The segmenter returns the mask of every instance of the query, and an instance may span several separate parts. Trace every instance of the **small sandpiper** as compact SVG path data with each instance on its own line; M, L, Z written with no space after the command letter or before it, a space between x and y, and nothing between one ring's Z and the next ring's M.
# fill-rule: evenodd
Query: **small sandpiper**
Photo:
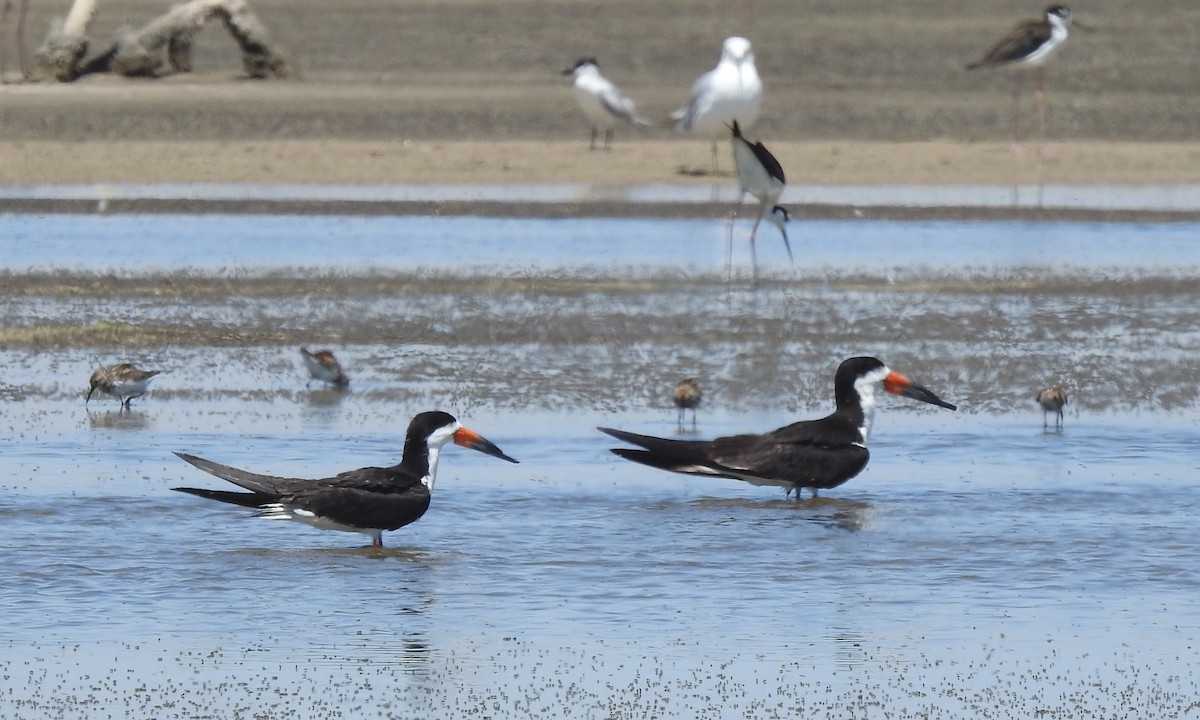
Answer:
M122 363L95 370L90 376L89 389L85 402L85 406L97 389L118 399L124 408L129 408L132 400L145 394L151 380L162 372L158 370L141 370L131 363Z
M343 371L341 366L331 351L327 349L322 349L312 353L303 347L299 349L302 355L307 369L311 377L309 384L314 380L325 382L339 388L345 388L349 383L349 379Z

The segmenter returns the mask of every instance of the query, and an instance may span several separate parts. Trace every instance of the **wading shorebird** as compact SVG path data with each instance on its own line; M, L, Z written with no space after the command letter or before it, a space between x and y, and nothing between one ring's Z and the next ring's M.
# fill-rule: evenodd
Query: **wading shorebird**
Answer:
M85 401L85 406L97 390L119 399L123 408L129 408L132 400L145 394L152 379L163 371L158 370L146 371L141 370L131 363L122 363L95 370L90 376L89 389Z
M330 350L324 349L312 352L302 347L300 351L307 369L310 375L309 386L313 380L328 383L338 388L344 388L349 385L349 380L338 361Z
M692 413L692 427L696 427L696 411L702 400L702 392L698 381L694 378L686 378L678 382L673 389L673 402L678 410L678 427L683 427L686 410L690 409Z
M717 143L735 121L748 130L756 123L761 111L763 95L763 86L756 69L755 60L750 41L741 37L729 37L724 41L721 58L714 69L702 75L693 83L687 104L672 113L675 131L684 131L712 139L712 172L718 172Z
M1063 409L1068 400L1065 390L1060 387L1053 386L1040 389L1035 395L1035 401L1043 408L1044 422L1044 427L1048 427L1048 413L1056 413L1056 428L1063 426L1064 422L1064 416Z
M448 441L514 463L519 462L505 454L495 445L444 412L423 412L412 419L408 427L400 464L388 468L370 467L344 472L334 477L316 480L280 477L249 472L180 452L176 453L180 458L202 470L244 488L246 492L180 487L171 489L205 498L257 509L254 516L269 519L298 521L318 528L362 533L371 537L373 547L382 547L382 532L395 530L418 520L429 508L441 449Z
M760 204L749 238L754 280L758 279L755 246L756 232L762 220L766 219L780 230L790 262L793 258L785 225L790 218L788 211L778 203L786 183L784 171L780 163L760 141L752 143L742 136L738 122L734 121L731 126L733 155L740 187L738 201L727 216L727 270L730 281L732 276L733 223L738 214L744 196L748 193L756 198Z
M788 495L808 487L815 498L820 490L834 488L854 477L866 467L869 457L866 442L875 412L874 387L881 382L885 391L953 410L957 407L942 400L926 388L891 370L876 358L856 357L843 361L837 369L834 380L835 411L824 418L798 422L762 435L747 434L718 438L710 441L665 439L606 428L598 428L603 432L640 448L613 448L612 452L623 458L660 469L681 473L743 480L752 484L784 487Z
M634 103L617 88L614 84L601 74L598 62L595 58L584 58L577 61L575 65L562 71L562 75L570 75L574 77L573 90L577 103L591 124L590 150L595 150L598 131L604 129L603 150L610 150L615 126L619 120L640 129L651 127L654 123L637 113Z
M1045 132L1045 64L1061 47L1066 40L1072 21L1071 11L1064 4L1047 7L1042 20L1028 20L1020 23L979 61L967 65L967 69L988 68L1006 68L1015 71L1012 97L1013 151L1018 152L1020 148L1020 100L1024 76L1031 71L1036 77L1035 103L1038 116L1039 150L1041 153ZM1077 23L1076 27L1085 28Z

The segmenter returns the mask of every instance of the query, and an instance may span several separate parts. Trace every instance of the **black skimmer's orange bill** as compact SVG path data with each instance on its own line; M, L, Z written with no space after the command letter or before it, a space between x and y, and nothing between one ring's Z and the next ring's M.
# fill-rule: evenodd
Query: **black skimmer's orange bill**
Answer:
M349 380L333 353L327 349L322 349L312 353L302 346L300 352L310 376L309 384L314 380L328 383L336 387L343 388L349 384Z
M1053 412L1057 414L1056 427L1064 425L1064 416L1063 409L1068 401L1067 395L1064 389L1055 386L1040 389L1035 395L1035 401L1043 408L1044 420L1044 427L1048 426L1047 414Z
M601 74L598 62L595 58L581 58L573 66L562 71L562 75L570 75L574 77L573 90L577 103L591 124L591 140L589 149L594 150L599 128L605 130L603 149L610 150L615 125L619 120L638 128L647 128L653 125L651 121L637 113L634 103L609 80Z
M1012 106L1014 141L1015 150L1020 140L1019 125L1020 97L1024 71L1035 70L1037 74L1036 102L1038 112L1040 137L1044 137L1044 65L1061 47L1067 38L1069 28L1072 24L1072 16L1068 6L1056 5L1046 9L1043 19L1022 21L980 60L967 65L968 69L996 67L1007 67L1019 71L1014 79Z
M95 370L90 376L88 393L85 400L85 406L97 389L116 398L128 409L132 400L145 394L152 379L163 371L156 370L148 371L141 370L131 363L121 363Z
M800 422L760 435L745 434L706 441L673 440L599 427L602 432L639 447L639 449L613 448L612 452L626 459L673 472L744 480L753 484L781 486L790 492L810 487L815 498L818 490L837 487L860 473L866 465L869 457L866 442L875 411L874 387L881 382L885 391L953 410L957 408L871 357L855 357L843 361L837 370L834 381L835 411L824 418Z
M316 480L280 477L249 472L183 453L176 453L180 458L204 471L242 487L250 492L228 491L181 487L172 489L206 498L257 509L256 517L302 522L318 528L363 533L370 536L374 547L382 547L382 532L398 529L419 519L428 509L435 480L440 449L449 441L513 463L519 462L504 453L495 445L444 412L432 411L416 415L408 427L401 462L388 468L371 467L348 471L334 477Z
M692 410L692 425L696 426L696 410L701 403L703 395L698 381L694 378L685 378L677 383L673 390L673 401L678 410L678 424L682 427L686 410Z
M757 278L755 247L756 232L762 220L766 219L780 229L790 261L793 259L785 224L790 218L787 210L778 204L786 183L785 173L779 161L760 141L752 143L743 136L736 120L730 126L734 161L740 186L738 202L729 213L727 220L728 241L727 248L728 271L732 276L732 244L733 222L737 215L744 195L748 193L756 198L760 204L749 240L754 273Z

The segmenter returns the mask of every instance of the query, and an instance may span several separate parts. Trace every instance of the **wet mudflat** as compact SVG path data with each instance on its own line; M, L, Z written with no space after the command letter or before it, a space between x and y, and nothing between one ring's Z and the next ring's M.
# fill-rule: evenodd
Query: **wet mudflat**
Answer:
M719 222L389 218L155 218L115 216L20 243L24 218L9 218L0 366L5 405L0 506L5 574L0 706L5 717L340 717L566 717L905 716L1194 717L1196 597L1200 573L1192 509L1197 501L1197 273L1194 226L1024 223L817 223L793 227L799 262L790 267L775 236L759 240L764 279L751 291L744 244L734 246L739 279L727 285ZM817 500L784 500L782 491L653 472L615 458L596 424L666 435L679 433L667 393L677 378L696 375L707 389L696 436L765 429L828 411L831 372L843 356L872 353L961 406L957 414L884 397L865 473ZM430 513L370 551L360 537L250 519L245 511L170 492L175 485L220 486L170 454L179 449L248 469L309 477L396 460L402 428L416 411L448 409L523 462L517 466L463 451L446 451ZM91 368L123 358L166 371L131 411L81 397ZM331 346L353 378L348 393L306 387L296 346ZM1044 430L1032 391L1052 381L1072 393L1064 430ZM119 250L135 230L144 252Z

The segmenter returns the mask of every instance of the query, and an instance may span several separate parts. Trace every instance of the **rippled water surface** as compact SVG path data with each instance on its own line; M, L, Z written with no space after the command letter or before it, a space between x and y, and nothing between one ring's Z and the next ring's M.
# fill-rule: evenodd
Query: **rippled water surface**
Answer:
M793 223L794 270L769 232L759 241L766 279L757 292L742 279L724 284L724 240L719 222L364 218L0 217L13 285L3 308L0 540L6 571L1 587L0 716L21 717L670 717L1199 717L1195 639L1200 623L1200 545L1193 520L1200 493L1196 329L1200 272L1195 226L1026 223ZM660 473L616 459L597 424L668 436L681 432L664 396L675 379L695 373L709 390L694 436L768 429L828 411L830 374L843 355L871 352L961 406L956 414L891 396L881 399L867 471L840 488L798 503L774 489ZM383 551L362 547L363 537L247 518L249 511L171 492L170 487L222 485L170 454L180 449L251 470L312 477L395 461L406 420L433 406L450 411L522 462L515 466L456 447L445 451L430 513L386 538ZM167 371L130 412L81 395L90 368L128 356ZM349 393L306 387L294 346L328 339L353 378ZM177 329L177 339L143 338L126 347L38 332L139 322ZM288 289L252 291L253 278L294 268L349 275L348 290ZM1052 380L1072 392L1064 430L1045 429L1031 391ZM145 278L146 292L112 292L98 269ZM363 282L414 273L407 290ZM166 280L195 284L173 295Z

